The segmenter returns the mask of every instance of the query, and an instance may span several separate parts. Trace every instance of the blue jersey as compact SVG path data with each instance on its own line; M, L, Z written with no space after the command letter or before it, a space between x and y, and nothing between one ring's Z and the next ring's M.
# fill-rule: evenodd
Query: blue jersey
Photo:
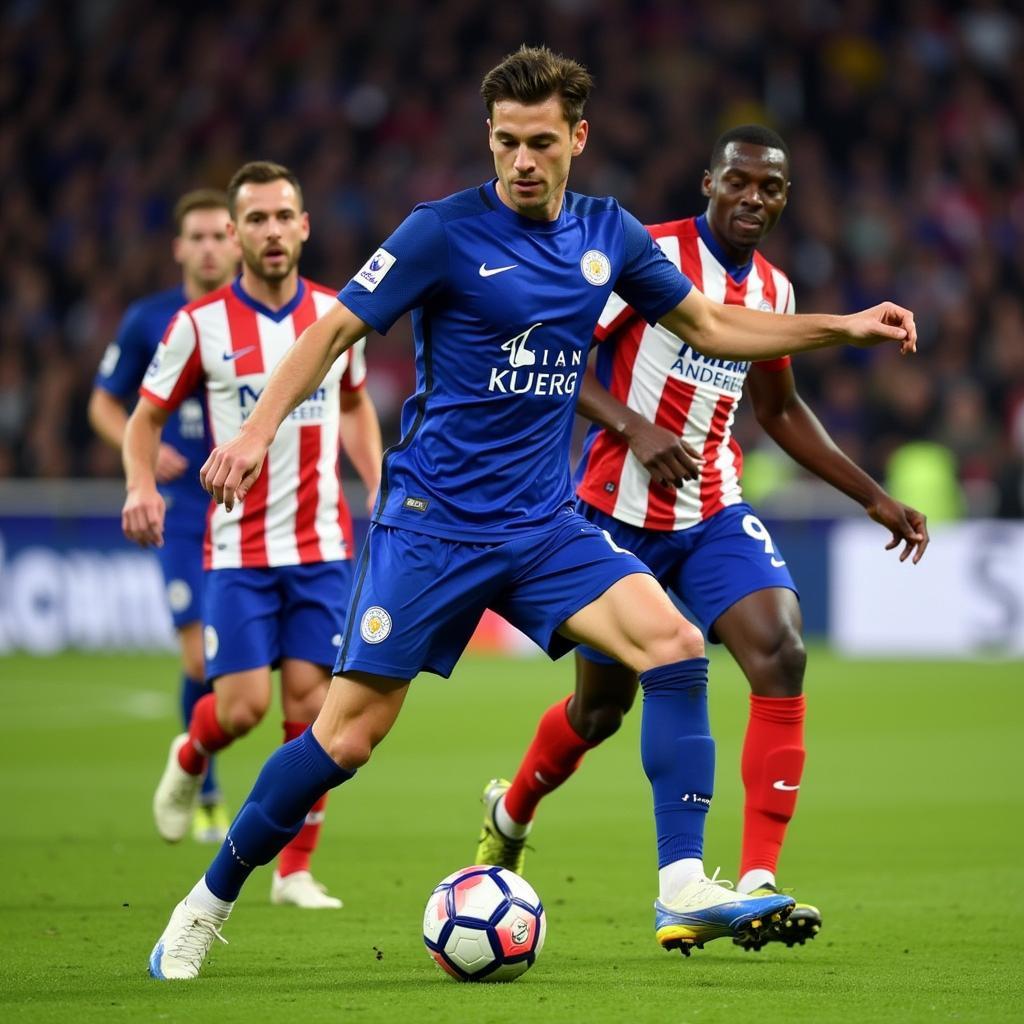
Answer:
M174 315L188 300L181 285L175 288L148 296L132 304L123 316L116 338L108 347L100 364L94 383L129 405L133 405L146 371L163 336ZM158 487L167 504L166 533L203 535L210 498L199 482L199 471L210 450L203 393L201 389L185 400L169 418L163 428L162 440L187 458L189 466L181 476Z
M376 330L384 334L401 315L412 309L416 354L417 391L402 407L402 440L386 452L375 522L454 540L500 542L550 527L553 517L571 511L573 500L568 455L575 404L596 322L613 289L652 323L676 306L691 288L638 221L612 200L566 193L559 217L551 223L524 218L502 203L493 182L417 207L341 292L338 299Z

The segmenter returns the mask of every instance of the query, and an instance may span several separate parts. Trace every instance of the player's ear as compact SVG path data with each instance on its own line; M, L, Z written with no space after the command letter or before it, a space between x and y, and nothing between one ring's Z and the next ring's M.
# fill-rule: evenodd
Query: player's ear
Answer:
M572 131L572 135L573 143L571 152L573 157L579 156L583 151L585 147L589 132L589 124L585 119L581 119Z
M175 263L180 264L182 263L182 253L181 255L182 241L180 235L176 235L172 240L172 255Z
M702 178L701 191L703 196L710 198L712 183L712 175L710 170L706 169Z
M302 234L302 240L304 241L308 240L310 233L310 219L307 211L303 211L301 216Z

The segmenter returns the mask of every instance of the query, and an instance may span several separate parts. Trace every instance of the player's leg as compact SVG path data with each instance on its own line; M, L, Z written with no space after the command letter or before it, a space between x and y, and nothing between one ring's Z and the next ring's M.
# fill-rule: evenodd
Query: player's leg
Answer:
M774 891L775 869L786 828L793 813L805 756L803 741L804 699L802 693L806 656L801 638L802 622L798 598L786 564L761 521L745 503L722 510L697 529L697 542L672 585L702 622L710 626L709 637L724 642L751 683L750 716L742 761L742 772L746 793L743 858L738 889L743 892ZM816 909L798 905L782 927L788 934L821 922ZM776 929L768 929L761 937L774 937Z
M212 686L205 680L202 622L197 619L183 625L177 630L182 657L183 673L181 696L182 718L184 727L187 731L191 722L195 705L202 698L212 692ZM220 843L226 834L229 821L216 775L216 758L211 756L208 760L199 794L199 799L192 825L192 836L197 842Z
M532 541L532 562L496 608L555 655L566 647L564 638L596 648L638 674L644 697L641 743L643 766L652 785L658 841L659 869L658 940L665 946L683 949L726 934L738 935L759 927L762 917L785 912L793 903L788 898L754 899L739 897L706 879L702 861L704 825L713 787L714 751L707 714L707 668L701 633L677 611L660 585L637 558L614 544L604 532L578 516L551 535L552 547Z
M343 905L341 900L328 894L325 886L312 876L310 868L311 857L317 846L325 816L328 794L324 793L310 808L299 831L282 850L271 882L271 903L288 904L308 909L339 909ZM322 665L301 659L285 658L281 664L283 731L285 744L297 738L311 725L324 702L330 682L330 670Z
M797 596L790 589L772 588L750 594L724 612L715 623L715 632L736 659L751 685L750 710L740 767L745 791L744 821L739 890L751 893L777 891L776 869L788 825L793 816L805 761L804 730L805 704L803 685L806 654L801 636L802 620ZM819 909L799 901L786 922L765 932L768 939L800 944L817 934L823 924Z
M206 873L174 910L168 924L149 957L150 975L162 980L195 979L246 881L256 867L270 863L300 830L310 810L323 794L352 778L395 722L408 688L408 681L355 673L333 679L321 712L311 728L276 750L265 763L254 786L230 828L229 833Z
M271 698L270 665L279 660L279 596L274 569L223 569L206 572L204 598L204 647L206 678L214 680L214 692L201 698L195 705L188 732L174 739L163 775L155 793L153 806L158 832L169 842L183 838L195 804L209 757L252 729L264 716Z
M218 677L214 682L214 691L199 700L194 709L188 732L176 737L171 746L164 772L154 794L153 813L158 832L167 841L176 842L183 838L193 817L210 757L250 731L261 720L269 706L271 695L270 668L263 666Z
M501 865L521 874L524 866L526 837L541 800L560 786L577 770L585 753L616 732L634 700L638 683L636 673L596 651L588 649L585 657L577 648L575 692L567 698L561 698L544 712L531 742L511 782L501 778L490 780L483 792L484 820L476 855L476 862Z

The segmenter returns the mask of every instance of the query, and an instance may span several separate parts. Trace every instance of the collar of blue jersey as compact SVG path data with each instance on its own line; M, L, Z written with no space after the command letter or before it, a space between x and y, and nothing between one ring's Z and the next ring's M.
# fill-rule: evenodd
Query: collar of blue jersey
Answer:
M265 316L275 322L279 323L292 314L304 298L305 292L305 284L303 279L299 276L297 292L291 300L278 310L272 310L245 292L241 285L241 274L232 283L232 289L237 298L256 312Z
M696 226L700 236L717 261L721 264L731 278L738 283L743 282L753 266L753 259L743 266L738 266L729 259L713 234L707 222L706 214L701 214L696 219Z
M558 230L564 223L567 207L566 199L567 193L563 196L563 203L558 217L553 221L540 221L525 217L517 213L502 201L497 192L497 178L493 178L481 187L481 193L486 203L502 216L526 230L536 232L549 232Z

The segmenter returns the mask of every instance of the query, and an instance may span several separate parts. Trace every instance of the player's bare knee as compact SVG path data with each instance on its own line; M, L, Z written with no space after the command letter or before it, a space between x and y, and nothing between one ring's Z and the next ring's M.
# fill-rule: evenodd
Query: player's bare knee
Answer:
M225 731L236 738L245 735L258 725L266 713L267 706L256 702L243 700L230 702L226 707L218 707L218 718Z
M787 624L781 627L771 648L760 657L755 671L751 673L751 688L755 695L769 697L795 697L802 693L807 658L806 651L800 632Z
M370 759L374 745L366 735L353 731L347 731L338 735L330 737L322 744L326 752L336 764L348 771L353 771L364 766Z
M644 671L653 668L695 658L703 657L705 652L703 636L700 631L679 613L665 619L649 636L642 650L639 664L633 667L638 671Z
M574 729L586 743L595 744L602 742L607 739L619 730L625 713L628 709L615 704L607 704L597 707L588 709L582 712L573 723Z

